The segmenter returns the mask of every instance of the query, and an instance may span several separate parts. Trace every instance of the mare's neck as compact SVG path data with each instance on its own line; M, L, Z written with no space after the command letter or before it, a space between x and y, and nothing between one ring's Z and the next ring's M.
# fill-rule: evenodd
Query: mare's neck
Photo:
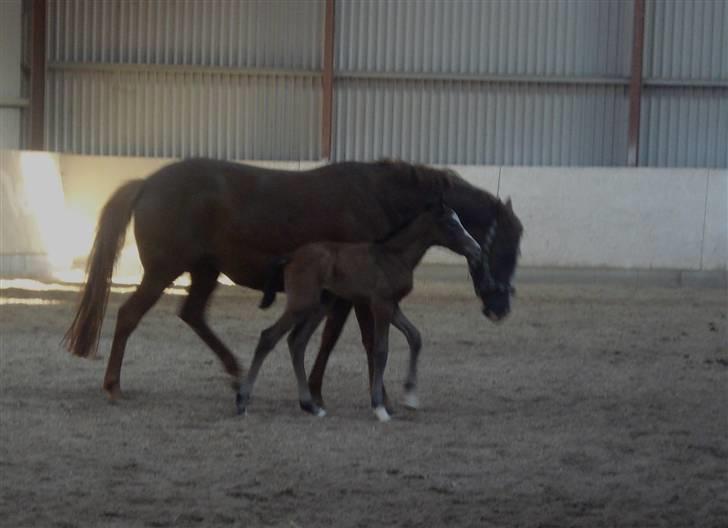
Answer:
M394 235L388 240L379 244L382 250L390 254L395 254L399 260L403 262L409 269L414 269L421 260L426 252L435 242L430 233L431 231L425 223L424 219L418 218L413 223Z

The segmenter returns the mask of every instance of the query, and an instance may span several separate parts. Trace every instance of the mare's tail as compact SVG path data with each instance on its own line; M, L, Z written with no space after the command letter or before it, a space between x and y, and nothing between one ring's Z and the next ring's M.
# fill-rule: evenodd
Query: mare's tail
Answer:
M65 347L76 356L87 357L96 351L109 294L114 266L124 242L127 226L130 221L134 205L145 180L132 180L118 189L107 202L101 212L94 242L87 265L87 279L75 317L63 340Z
M263 291L263 296L258 308L265 309L271 306L274 302L278 291L284 289L283 270L290 261L290 257L280 257L275 259L271 262L266 270L265 281Z

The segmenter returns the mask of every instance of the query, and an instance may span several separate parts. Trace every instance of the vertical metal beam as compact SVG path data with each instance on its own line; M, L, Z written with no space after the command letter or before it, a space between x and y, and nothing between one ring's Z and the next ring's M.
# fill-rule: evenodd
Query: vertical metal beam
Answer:
M333 98L334 62L334 43L335 21L335 0L326 0L325 10L324 33L324 46L323 65L322 94L323 98L322 105L322 141L321 145L322 159L331 160L332 140Z
M631 63L631 73L629 89L629 112L627 166L637 166L639 159L639 146L640 126L642 83L643 57L645 15L645 0L634 0L633 39Z
M34 150L44 150L45 106L46 62L47 16L47 0L33 0L31 13L30 60L30 133L29 149Z

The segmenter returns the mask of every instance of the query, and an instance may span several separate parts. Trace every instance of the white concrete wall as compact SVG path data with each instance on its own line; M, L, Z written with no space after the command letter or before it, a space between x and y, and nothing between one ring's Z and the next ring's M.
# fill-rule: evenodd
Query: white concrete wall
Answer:
M532 168L504 167L501 174L500 196L511 196L526 229L523 245L524 263L537 266L597 267L698 270L726 269L728 228L728 219L726 211L728 171L691 169Z
M16 100L21 97L21 16L22 0L0 0L0 100ZM0 108L0 148L13 149L20 148L20 108Z
M545 267L643 269L667 269L693 271L728 269L728 170L690 169L553 168L453 166L466 180L504 198L511 196L516 211L525 226L521 263L526 266ZM127 158L58 155L67 205L84 217L95 219L101 206L110 193L124 180L147 175L173 159ZM321 164L305 162L249 162L293 170L310 168ZM428 262L461 262L461 258L442 249L428 253Z

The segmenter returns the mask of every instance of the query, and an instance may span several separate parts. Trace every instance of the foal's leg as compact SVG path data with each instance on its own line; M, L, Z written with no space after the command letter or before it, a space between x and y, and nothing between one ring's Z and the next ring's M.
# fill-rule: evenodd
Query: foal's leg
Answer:
M212 331L205 320L205 311L210 297L217 286L218 271L210 266L201 265L191 272L191 284L188 295L181 309L179 315L212 350L221 361L227 373L231 376L234 389L238 390L240 383L241 370L235 357L231 352Z
M236 397L236 401L238 414L243 414L250 399L255 381L263 361L270 351L275 347L279 340L297 324L301 320L301 316L296 316L291 312L286 310L280 318L270 327L262 331L254 354L254 358L248 373L246 381L241 384Z
M384 390L383 377L386 366L388 353L388 343L389 327L393 316L395 305L391 303L380 303L372 303L371 307L374 323L374 332L373 363L374 369L371 393L371 403L376 417L381 421L390 421L390 416L385 406L384 399Z
M297 380L299 397L299 402L301 409L316 416L325 416L325 410L314 402L306 378L304 360L306 347L312 335L324 317L326 311L323 308L313 313L304 321L298 324L288 336L288 344L291 356L294 371Z
M330 354L340 336L352 307L351 302L338 298L334 302L328 314L324 328L318 353L308 381L313 400L317 404L322 407L324 406L321 389L322 389L322 380Z
M404 386L405 388L404 405L411 409L416 409L420 406L416 392L417 378L417 366L418 358L421 348L421 335L414 325L405 316L397 304L393 315L392 324L404 334L410 348L410 358L407 378Z
M363 345L364 345L367 357L369 382L370 390L371 391L374 375L374 322L371 309L368 304L357 304L355 307L355 313L360 330ZM393 409L390 403L385 387L382 385L383 399L384 405L387 411L391 414Z
M120 308L118 312L115 331L110 356L108 362L103 384L103 388L111 400L115 400L121 396L120 376L126 343L129 337L147 311L155 304L166 288L179 274L171 273L158 273L145 271L141 284L131 296Z

